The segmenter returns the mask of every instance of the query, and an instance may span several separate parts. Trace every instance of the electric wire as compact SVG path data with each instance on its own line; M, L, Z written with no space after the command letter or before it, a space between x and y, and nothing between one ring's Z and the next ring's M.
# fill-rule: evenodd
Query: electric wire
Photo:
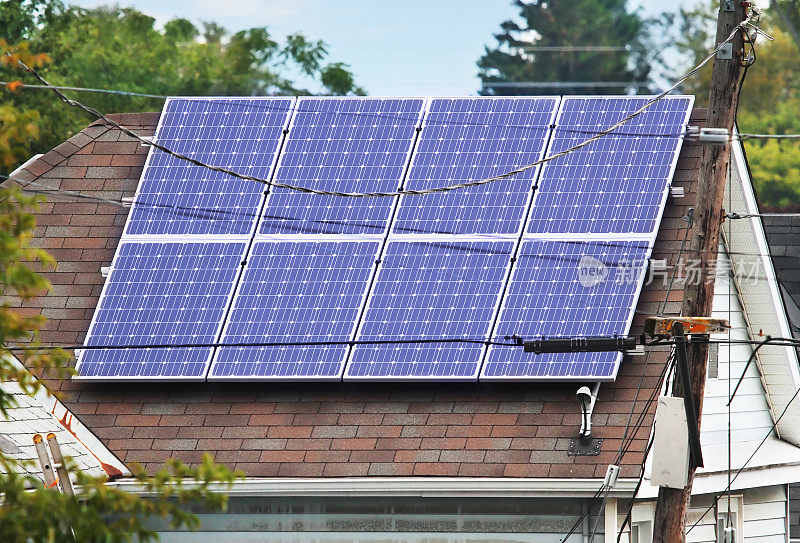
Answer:
M165 204L136 200L128 201L99 197L61 189L35 181L27 181L17 178L0 174L0 178L26 185L21 190L28 193L52 196L63 196L126 208L136 205L161 209L171 210L180 215L207 218L211 215L201 215L201 213L227 215L241 217L255 217L253 213L242 211L231 211L223 209L200 206L195 207ZM617 247L621 248L630 247L630 241L613 241L597 239L559 239L558 243L571 244L592 244L605 247ZM729 251L730 255L764 258L797 258L790 255L774 255L761 253L741 251ZM680 254L685 252L696 253L707 253L711 251L678 247L678 249L659 248L654 252L658 254ZM769 280L767 277L748 275L747 279ZM659 262L663 259L652 256L645 261L654 261ZM27 189L26 186L39 186L42 190ZM763 215L753 214L746 217L765 216ZM781 216L785 214L774 214L774 216ZM424 230L418 233L426 233Z
M514 170L495 176L479 180L419 190L405 190L389 192L363 192L355 193L312 189L308 187L289 184L239 173L229 169L210 165L170 149L149 139L143 137L113 120L94 108L85 105L66 96L59 90L54 88L35 70L18 59L19 64L43 84L48 86L63 103L78 108L113 126L128 135L169 155L194 165L242 179L253 181L275 187L284 188L302 193L346 197L394 197L404 195L419 195L436 193L474 187L512 177L550 161L578 150L606 136L632 119L641 114L654 104L665 97L693 75L714 58L716 54L725 44L734 39L739 30L744 28L749 18L735 27L729 36L723 41L702 61L694 68L684 75L668 89L650 99L642 106L607 129L571 147Z
M173 343L85 345L81 344L45 345L1 345L0 349L15 351L42 351L56 349L77 350L126 349L136 350L143 349L234 347L271 347L357 345L362 344L373 345L457 343L518 347L526 340L518 336L506 336L502 338L487 339L465 338L424 338L373 340L309 341L283 341L236 343L208 342L204 343ZM707 344L758 345L760 341L751 340L695 339L692 343L702 342ZM772 337L772 344L782 346L800 346L800 339ZM657 339L649 341L639 343L644 346L667 346L676 345L674 340ZM559 340L570 339L580 340L589 339L596 336L550 336L535 338ZM641 340L640 336L621 335L613 337L633 337Z
M651 431L647 445L645 449L639 469L640 469L636 487L634 491L625 517L617 535L617 542L619 543L626 526L631 520L632 511L636 495L643 482L648 455L654 441L654 432ZM651 391L651 395L645 408L642 413L647 413L650 407L655 400L662 389L669 390L669 378L670 370L674 370L675 366L675 351L673 348L669 355L668 360L661 372L659 378L659 382L665 384L660 387L656 387Z
M749 357L741 376L740 376L732 393L729 391L729 400L726 406L730 408L732 402L739 388L742 383L751 364L754 360L759 350L763 347L773 342L772 336L768 336L756 346Z
M643 365L641 374L634 399L631 406L622 439L617 453L612 463L619 466L622 460L640 429L652 403L653 393L646 403L631 433L628 437L638 398L642 388L652 350L647 351ZM674 282L679 267L675 266L664 297L657 310L657 314L662 314L666 307ZM689 219L680 247L680 251L676 260L680 260L681 255L692 224L693 213L688 215ZM594 538L598 524L600 512L604 509L610 488L606 491L600 506L590 540ZM600 495L596 494L592 499L587 510L587 514L596 499ZM565 538L566 539L582 520L581 517ZM640 479L644 475L644 468L640 473ZM669 359L664 370L669 366Z
M630 441L624 448L623 452L624 439L627 434L634 408L631 410L623 437L623 442L620 446L617 462L621 461L642 425L646 414L649 410L658 390L655 386L640 416L637 426L632 434ZM687 213L687 223L676 260L679 262L691 229L693 225L694 215L692 208ZM656 313L663 316L679 268L675 266L670 278L664 299ZM647 455L653 440L653 432L651 432L649 442L640 467L639 479L637 483L637 491L643 480ZM618 542L631 516L636 491L634 492L625 518L618 534ZM659 382L664 381L671 365L674 363L674 348L662 371ZM649 357L652 351L647 351L644 366L634 401L634 406L643 382Z
M445 344L450 343L518 347L517 343L508 341L462 338L415 338L413 339L364 340L331 340L309 341L272 341L232 343L228 342L174 343L135 344L83 345L76 344L43 346L39 345L23 346L4 346L0 348L11 351L43 351L55 349L70 350L82 350L86 351L97 350L125 349L130 350L153 349L179 349L183 348L262 347L313 346L341 346L362 345Z

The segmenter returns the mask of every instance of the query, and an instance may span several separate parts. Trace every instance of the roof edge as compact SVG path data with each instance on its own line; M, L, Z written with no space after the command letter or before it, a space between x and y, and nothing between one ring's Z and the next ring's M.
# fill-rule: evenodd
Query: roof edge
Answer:
M747 219L738 220L730 229L730 233L724 229L722 233L730 252L729 257L733 265L733 278L750 331L751 339L758 340L759 334L788 337L792 335L766 238L752 186L752 182L743 152L741 141L732 144L732 167L737 175L731 175L731 192L740 192L745 213L757 215ZM766 394L773 421L777 421L776 429L780 438L800 447L800 403L789 404L789 399L800 385L800 366L796 349L789 346L775 347L767 345L756 354L756 362ZM758 254L757 261L767 288L753 287L747 280L747 255L737 255L743 245L747 251ZM776 322L763 313L764 307L749 307L750 304L770 306ZM743 279L738 281L738 271L742 271ZM735 204L730 211L740 211ZM763 299L765 295L769 298L769 303Z
M227 493L230 497L301 496L404 496L425 498L432 497L592 497L602 487L603 479L531 478L415 477L296 478L295 478L246 478L235 481L230 487L222 483L212 485L212 489ZM617 480L616 484L608 493L609 497L631 498L639 479L627 478ZM149 495L145 488L140 482L128 478L107 483L115 488L145 496ZM192 481L184 481L183 486L189 488L196 483Z
M42 384L38 391L32 396L51 417L56 420L63 429L71 434L79 444L83 446L86 451L99 462L101 468L111 480L131 475L130 469L121 461L64 405ZM19 368L30 372L14 355L7 355L7 360Z

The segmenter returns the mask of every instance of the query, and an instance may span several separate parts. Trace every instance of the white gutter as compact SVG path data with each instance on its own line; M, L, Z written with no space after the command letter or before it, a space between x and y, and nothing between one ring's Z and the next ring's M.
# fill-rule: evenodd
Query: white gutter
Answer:
M364 478L248 478L237 480L229 487L223 484L211 484L211 489L226 493L231 497L329 496L437 497L476 497L499 498L533 497L552 498L591 498L603 484L603 479L498 478L427 478L423 477L405 478ZM618 479L616 484L609 492L609 498L628 498L632 496L638 479ZM121 479L107 484L115 488L144 496L149 495L137 480ZM187 480L182 486L190 488L196 483Z

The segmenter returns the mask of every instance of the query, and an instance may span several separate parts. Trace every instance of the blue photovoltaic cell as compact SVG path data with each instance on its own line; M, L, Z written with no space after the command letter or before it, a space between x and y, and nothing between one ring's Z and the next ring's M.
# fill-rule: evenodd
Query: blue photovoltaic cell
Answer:
M256 242L248 261L223 338L224 343L272 342L347 341L352 338L380 247L380 242ZM325 346L220 347L209 375L209 379L270 379L281 380L311 378L318 380L341 378L349 346Z
M405 187L412 190L421 190L490 178L538 161L542 157L559 98L442 98L432 100L424 120L422 130L414 152ZM518 234L526 211L533 183L538 171L538 166L512 177L472 188L424 195L402 197L394 223L393 234Z
M531 234L648 234L654 237L681 146L693 103L693 96L679 96L662 99L617 129L618 135L604 137L580 149L545 164L534 199L527 232ZM547 154L551 155L576 145L615 124L648 102L648 97L624 98L594 98L564 97Z
M357 339L362 340L394 340L452 338L484 340L489 332L514 246L513 242L445 241L439 242L390 242L379 269ZM355 345L345 372L345 379L409 379L430 378L446 380L476 380L484 349L483 344L442 343L438 344Z
M276 173L276 180L283 183L338 192L392 192L400 187L412 147L416 130L420 122L424 99L300 98L284 147ZM354 198L305 194L285 189L272 189L267 199L266 210L259 231L263 234L306 234L310 233L343 234L380 234L385 232L395 198Z
M215 342L231 295L246 245L242 243L144 243L128 242L121 245L85 343L90 346L109 345L207 344ZM81 378L169 378L204 379L213 348L158 348L154 349L108 349L83 351L77 369Z
M261 200L266 188L264 184L240 179L193 164L153 148L142 175L137 195L126 230L127 235L246 235L252 232L257 221ZM289 98L215 99L174 98L167 100L154 141L172 150L209 164L259 178L269 178L295 100Z
M500 312L494 337L515 335L528 339L544 337L574 337L623 335L628 333L640 286L649 248L647 241L532 241L523 241ZM520 348L492 346L489 350L480 379L530 380L543 379L610 379L615 376L620 356L619 352L540 354L526 353Z

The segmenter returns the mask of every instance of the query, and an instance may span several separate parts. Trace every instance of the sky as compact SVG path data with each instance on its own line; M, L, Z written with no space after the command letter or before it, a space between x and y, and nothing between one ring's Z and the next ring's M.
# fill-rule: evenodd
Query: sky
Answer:
M454 96L475 95L479 86L476 63L487 45L496 45L492 34L498 30L500 23L516 16L517 12L509 0L164 0L121 0L120 5L133 7L153 17L161 24L176 16L190 19L198 25L201 20L215 21L231 32L253 27L266 26L277 39L300 30L308 39L323 40L329 45L329 60L349 64L359 83L372 96ZM654 15L665 8L662 0L640 0L631 4L641 6L646 15ZM93 0L77 0L69 3L83 7L95 7L109 2ZM696 0L673 0L671 8L694 5Z

